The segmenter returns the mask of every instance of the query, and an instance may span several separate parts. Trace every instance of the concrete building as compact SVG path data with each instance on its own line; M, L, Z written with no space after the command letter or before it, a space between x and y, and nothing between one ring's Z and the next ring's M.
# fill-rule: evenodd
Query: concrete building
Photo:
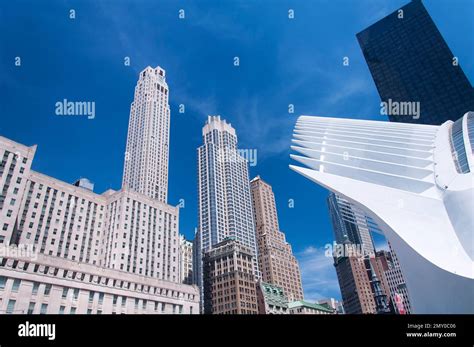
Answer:
M0 136L0 247L30 248L30 255L19 260L16 253L9 248L3 252L0 267L0 273L6 286L0 295L6 312L15 300L23 312L26 298L31 298L32 292L28 292L35 283L51 286L54 293L67 287L75 289L100 292L108 298L115 294L152 302L152 297L164 290L172 290L178 297L187 298L181 308L187 313L198 313L199 293L194 287L179 284L178 256L179 252L179 209L125 188L118 191L109 190L102 194L97 194L86 188L69 184L31 170L36 146L28 147ZM158 294L153 301L166 304L178 304L179 299L167 300L168 295ZM47 313L57 313L56 303L48 303L47 299L55 300L52 295L40 302L52 308ZM135 291L135 283L137 288L154 287L144 296ZM118 291L114 289L118 280L126 282ZM19 293L9 289L10 282L15 283ZM83 305L75 309L87 313ZM111 310L104 307L103 312Z
M257 296L258 308L259 314L289 314L290 312L288 306L288 299L284 292L283 288L267 283L260 281L257 285Z
M286 240L285 235L279 228L278 216L276 206L275 197L270 185L257 176L250 183L258 249L258 262L261 275L264 282L281 287L290 301L303 300L303 292L301 280L301 274L298 262L292 252L291 246Z
M152 68L148 66L140 74L135 90L134 100L131 105L125 159L122 186L129 189L165 203L167 202L168 180L170 116L169 97L169 89L165 79L166 75L165 70L160 67Z
M334 311L325 306L317 304L318 303L311 303L304 301L293 301L288 304L289 306L290 314L334 314Z
M258 278L258 270L257 247L247 160L240 154L237 145L237 136L234 128L219 116L210 116L202 130L203 145L198 148L198 218L199 223L195 243L195 258L194 270L196 275L194 283L198 284L202 290L203 286L202 277L202 257L206 252L228 237L232 237L243 245L247 246L252 252L252 257L254 264L254 273Z
M256 279L254 273L253 250L249 247L232 238L227 238L206 252L203 259L204 273L204 314L258 314L256 287Z
M293 149L302 154L291 157L308 167L290 166L293 170L331 190L362 209L381 229L395 252L400 263L410 296L413 313L474 313L474 303L471 296L474 291L474 271L472 264L474 245L472 232L474 203L473 194L474 157L473 153L474 133L474 112L468 112L455 122L447 121L440 126L319 117L300 116L296 126Z
M178 284L156 278L148 277L70 260L36 252L18 251L17 246L4 246L0 266L0 314L144 314L199 314L199 294L196 287Z
M193 272L193 242L186 240L184 236L180 234L180 251L179 256L180 278L180 283L187 284L192 284Z

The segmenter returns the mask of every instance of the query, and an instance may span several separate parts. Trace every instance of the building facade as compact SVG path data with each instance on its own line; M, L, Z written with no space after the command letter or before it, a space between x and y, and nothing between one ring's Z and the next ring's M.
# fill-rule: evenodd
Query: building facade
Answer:
M474 112L469 112L455 122L447 121L440 126L321 117L300 116L295 129L293 149L301 154L291 157L308 167L289 166L294 170L343 197L360 208L380 227L395 253L402 269L410 297L410 303L414 313L474 313L474 303L471 295L474 290L474 271L472 265L474 246L472 230L474 205L473 192L474 158L473 153L474 133Z
M384 272L380 269L379 265L375 260L375 248L371 232L381 232L378 227L362 210L339 195L330 192L327 200L334 233L335 245L342 246L343 254L335 254L335 265L341 291L348 301L343 298L345 313L389 313L389 301L390 295L388 288ZM367 280L371 288L375 305L375 312L371 311L371 305L364 303L368 300L365 290L356 290L352 292L353 288L365 288ZM361 275L359 264L362 260L368 276ZM357 273L349 274L347 269L353 269ZM357 258L350 260L344 260L343 257Z
M404 276L403 276L398 259L395 253L393 252L389 242L390 252L390 262L388 262L388 268L384 269L388 286L389 288L392 305L395 312L401 314L411 314L412 310L408 291Z
M373 314L377 313L377 309L373 291L372 292L371 282L369 277L369 273L366 268L365 257L356 255L354 256L343 256L334 258L334 263L340 288L345 314Z
M180 283L187 284L192 284L193 272L193 242L186 240L184 236L180 234L180 251L179 256L180 278Z
M169 89L166 80L165 70L160 67L153 68L147 67L140 74L135 90L134 100L131 105L122 185L124 187L165 203L167 202L168 182L169 144L170 122Z
M257 285L257 296L258 308L259 314L288 314L290 313L288 305L288 298L284 292L283 288L265 282L259 281Z
M290 314L319 314L317 315L324 314L334 314L334 311L325 306L317 304L318 303L311 303L304 301L294 301L289 303L289 306Z
M254 265L254 273L258 276L258 269L257 248L247 160L240 155L237 145L237 136L234 128L219 116L210 116L202 130L203 145L198 148L198 219L199 223L195 243L195 262L194 267L196 283L203 289L202 266L202 258L205 253L226 238L232 237L251 249Z
M408 114L406 115L388 114L390 121L395 122L414 123L440 125L448 120L454 121L469 111L474 110L474 89L462 70L458 61L449 48L423 4L421 0L413 0L406 5L357 34L357 38L382 101L387 102L419 102L419 115Z
M279 228L278 218L274 193L270 185L258 176L250 181L255 224L256 235L258 248L258 262L261 275L264 282L281 287L290 301L303 300L303 292L301 280L301 274L298 262L292 252L291 246L286 240L285 235Z
M31 170L36 147L28 147L0 136L0 246L5 248L1 256L0 273L6 286L1 295L7 311L9 300L17 301L23 311L26 297L31 298L27 292L36 283L51 287L54 293L65 288L89 288L92 292L103 293L107 299L119 293L127 297L151 302L156 290L160 293L166 289L174 290L179 296L188 298L182 309L189 313L192 305L194 313L198 313L199 294L196 288L179 284L178 254L179 250L179 209L125 188L118 191L109 190L102 194L97 194L89 189L69 184ZM17 249L25 247L31 251L27 258L18 259L10 247ZM149 283L153 285L152 293L148 291L146 296L130 292ZM177 304L177 300L166 301L167 295L157 294L156 302L167 304ZM55 314L58 305L46 302L50 296L40 303L54 308L46 312ZM121 291L115 290L117 281L128 277L126 287L120 287ZM7 289L11 281L21 284L17 291ZM84 306L76 306L78 312L86 313ZM21 293L27 295L23 299Z
M254 254L251 248L241 243L233 238L227 238L206 252L203 259L204 305L204 314L258 314L256 286L256 282L253 258Z

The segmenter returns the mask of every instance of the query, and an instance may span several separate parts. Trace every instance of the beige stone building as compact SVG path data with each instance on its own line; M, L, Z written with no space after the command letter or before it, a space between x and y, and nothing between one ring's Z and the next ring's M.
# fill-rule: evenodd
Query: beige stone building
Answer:
M279 228L278 218L274 194L270 185L258 176L251 180L251 188L258 249L258 260L260 272L263 281L283 288L285 294L290 301L303 300L303 292L301 280L301 275L298 262L292 252L291 246L286 240L285 235Z
M205 253L203 261L204 299L204 314L258 314L256 287L256 282L253 265L253 252L251 248L239 242L232 238L227 238Z
M196 287L179 284L179 209L157 200L124 188L118 191L109 190L102 194L97 194L81 185L72 185L34 171L30 169L37 146L28 147L0 136L0 312L28 312L31 304L34 313L88 313L89 308L82 304L65 306L57 303L56 293L69 289L78 297L96 294L103 298L104 306L91 312L113 312L113 304L107 306L109 302L121 302L118 297L127 298L115 313L140 313L149 312L149 305L156 306L156 313L199 313L199 295ZM48 293L40 297L35 296L40 287ZM13 250L24 249L29 250L25 256ZM132 300L138 304L130 307Z
M193 243L185 238L184 235L180 235L180 251L179 256L180 278L180 283L187 284L192 284L193 272Z

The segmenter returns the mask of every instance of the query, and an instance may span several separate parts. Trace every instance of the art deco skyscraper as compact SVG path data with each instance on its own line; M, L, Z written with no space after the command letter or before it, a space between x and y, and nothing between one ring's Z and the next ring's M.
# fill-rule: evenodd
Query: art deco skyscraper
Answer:
M195 282L202 290L202 257L207 251L228 237L232 237L237 241L251 249L253 258L255 274L258 276L257 249L249 179L248 163L239 153L237 146L237 136L234 128L219 116L209 116L208 120L202 130L203 145L198 148L198 210L199 224L194 245L194 258Z
M285 294L290 301L303 300L303 293L301 281L301 275L298 263L292 252L291 246L286 240L285 235L279 228L278 218L274 194L270 185L257 176L251 182L251 188L258 248L258 257L259 267L263 281L283 288Z
M141 72L135 90L134 100L131 105L122 186L143 194L147 196L165 203L167 202L168 180L169 134L170 121L169 92L165 77L165 71L159 66L155 68L147 67Z

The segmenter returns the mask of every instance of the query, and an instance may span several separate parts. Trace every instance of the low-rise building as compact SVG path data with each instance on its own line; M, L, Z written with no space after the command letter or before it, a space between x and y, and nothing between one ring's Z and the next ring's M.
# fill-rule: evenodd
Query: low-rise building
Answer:
M287 305L289 305L290 314L334 314L333 310L325 306L315 303L311 303L301 300L299 301L295 301L291 302Z
M282 288L268 283L262 282L257 283L257 298L258 304L259 314L289 314L288 299L284 292Z

